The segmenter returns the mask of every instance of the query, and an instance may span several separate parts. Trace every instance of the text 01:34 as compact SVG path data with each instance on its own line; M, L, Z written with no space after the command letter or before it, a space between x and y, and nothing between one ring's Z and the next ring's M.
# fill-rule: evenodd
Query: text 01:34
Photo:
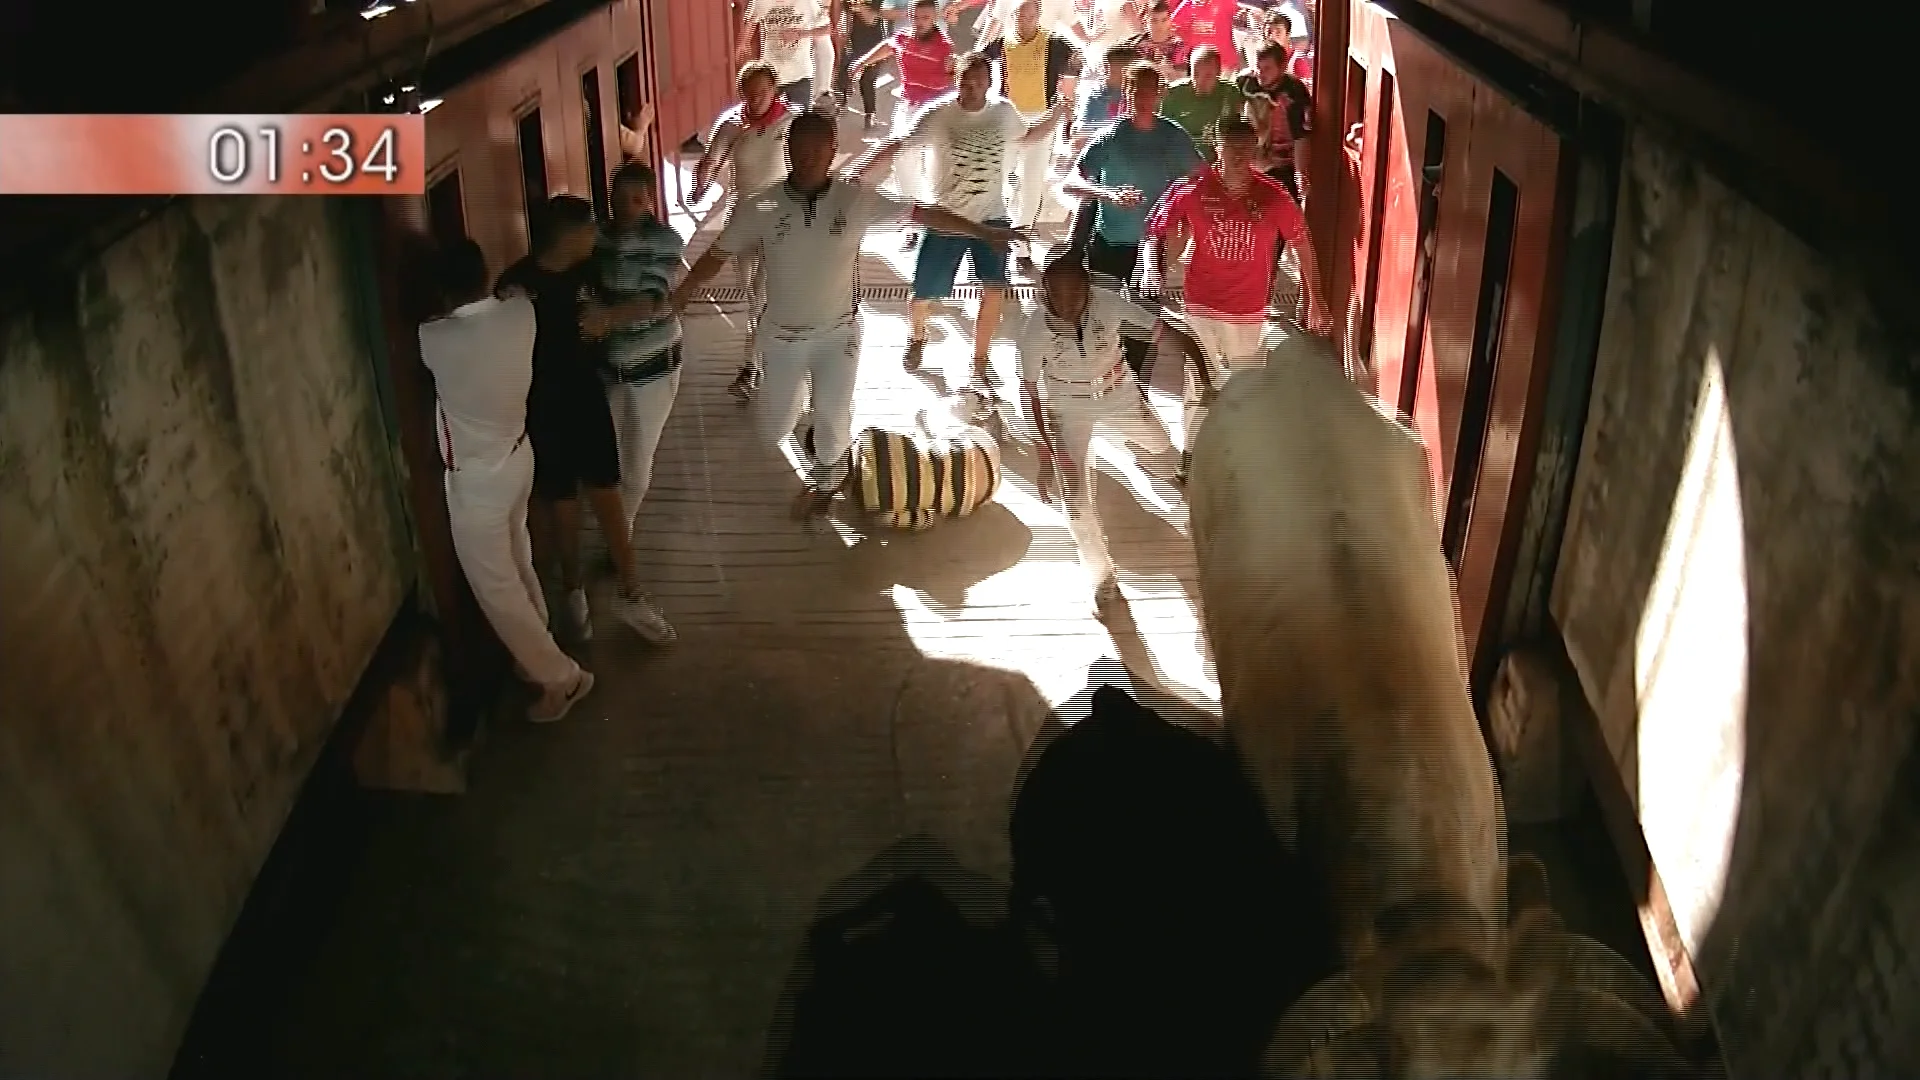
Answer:
M392 127L383 128L366 153L356 159L352 130L337 126L325 130L318 147L308 141L300 144L302 156L313 156L318 149L320 158L313 172L301 171L302 182L310 182L314 172L326 183L343 184L360 174L378 175L387 183L394 183L399 171L395 150L397 135ZM244 182L253 172L256 144L270 185L280 183L284 140L277 126L260 126L251 138L240 126L228 125L215 129L209 140L209 167L212 178L223 185Z

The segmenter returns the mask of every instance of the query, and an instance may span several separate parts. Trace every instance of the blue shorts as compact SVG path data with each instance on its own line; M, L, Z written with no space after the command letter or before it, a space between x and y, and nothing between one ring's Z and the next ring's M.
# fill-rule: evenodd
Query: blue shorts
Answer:
M913 298L917 300L943 299L951 295L963 255L971 258L975 277L984 285L1005 287L1008 283L1007 263L1008 253L1004 246L988 244L971 238L942 233L928 229L919 245L914 271ZM1005 228L1011 225L1006 219L992 219L982 223Z

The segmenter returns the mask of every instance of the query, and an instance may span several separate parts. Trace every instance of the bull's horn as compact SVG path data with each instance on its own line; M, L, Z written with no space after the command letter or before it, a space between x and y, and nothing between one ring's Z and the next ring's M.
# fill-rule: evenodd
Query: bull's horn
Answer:
M1314 986L1292 1005L1278 1021L1263 1060L1262 1075L1269 1078L1326 1076L1325 1067L1336 1062L1330 1055L1337 1041L1370 1025L1374 1018L1372 1006L1348 973L1341 972ZM1351 1053L1352 1043L1345 1043L1341 1058ZM1339 1075L1351 1075L1343 1068Z
M1652 982L1618 952L1589 937L1571 933L1560 933L1556 943L1560 950L1560 976L1564 985L1576 990L1603 992L1641 1013L1658 1028L1668 1031L1674 1027L1674 1017L1665 999Z
M1571 988L1564 1004L1572 1010L1571 1033L1584 1046L1606 1052L1643 1069L1650 1069L1657 1075L1674 1077L1691 1076L1695 1069L1646 1015L1631 1005L1610 993L1596 989Z

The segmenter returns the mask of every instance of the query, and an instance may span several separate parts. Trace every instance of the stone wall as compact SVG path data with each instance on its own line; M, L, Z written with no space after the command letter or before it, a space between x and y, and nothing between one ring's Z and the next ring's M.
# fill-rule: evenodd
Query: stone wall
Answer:
M1897 1018L1920 1016L1920 564L1920 351L1869 303L1860 284L1661 139L1642 129L1631 134L1623 166L1609 293L1590 410L1551 609L1638 815L1735 1075L1856 1076L1920 1072L1920 1033Z
M0 1076L163 1077L210 967L311 766L404 597L409 563L393 465L338 210L312 197L180 201L72 274L45 281L35 297L11 298L0 323L0 718Z

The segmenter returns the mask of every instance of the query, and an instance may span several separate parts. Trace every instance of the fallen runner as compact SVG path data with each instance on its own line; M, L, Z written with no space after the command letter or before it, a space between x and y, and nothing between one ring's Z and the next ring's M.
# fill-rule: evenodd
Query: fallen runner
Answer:
M991 433L979 425L967 423L949 409L920 412L913 430L901 431L874 426L863 430L855 439L845 479L834 494L855 502L862 514L886 527L914 531L928 530L946 518L965 518L997 495L1002 474L1000 447ZM810 456L813 452L811 427L802 440Z

